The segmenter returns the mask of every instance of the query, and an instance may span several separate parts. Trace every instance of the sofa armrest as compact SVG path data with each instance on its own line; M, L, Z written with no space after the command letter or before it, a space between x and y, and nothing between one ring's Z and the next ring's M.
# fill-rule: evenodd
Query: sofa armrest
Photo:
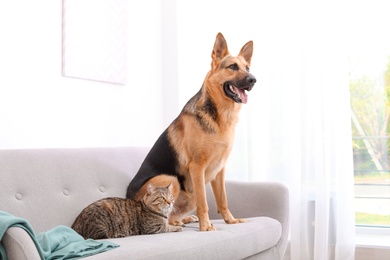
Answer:
M287 187L281 183L271 182L254 182L232 181L226 181L226 190L229 208L235 218L244 218L264 216L272 218L280 222L282 226L282 236L277 245L279 251L284 253L287 246L289 230L289 192ZM221 218L217 211L213 195L210 187L208 187L207 193L209 209L209 214L211 219L217 219Z
M1 242L6 252L8 259L29 260L41 260L39 253L33 241L30 236L23 228L17 227L11 227L6 230Z

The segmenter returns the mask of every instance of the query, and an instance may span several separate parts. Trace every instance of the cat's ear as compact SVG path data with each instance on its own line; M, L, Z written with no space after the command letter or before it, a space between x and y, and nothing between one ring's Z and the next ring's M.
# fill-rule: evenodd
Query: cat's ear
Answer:
M154 193L155 187L152 185L154 184L149 183L147 187L147 194L150 195L153 191Z
M173 185L171 182L166 188L167 188L171 193L173 189Z

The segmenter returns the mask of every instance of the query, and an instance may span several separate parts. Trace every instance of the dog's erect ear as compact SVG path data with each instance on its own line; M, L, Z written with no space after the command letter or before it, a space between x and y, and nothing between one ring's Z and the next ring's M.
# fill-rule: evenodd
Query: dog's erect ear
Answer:
M216 37L215 43L214 46L212 53L212 57L213 63L218 61L220 60L228 54L229 54L228 50L227 43L224 37L221 33L218 33Z
M241 50L239 54L239 56L241 56L245 59L248 64L249 65L250 65L253 52L253 41L250 41L244 45Z

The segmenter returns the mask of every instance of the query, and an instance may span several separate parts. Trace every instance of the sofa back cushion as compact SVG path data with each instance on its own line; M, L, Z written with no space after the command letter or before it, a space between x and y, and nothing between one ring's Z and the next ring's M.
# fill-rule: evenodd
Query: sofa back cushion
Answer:
M128 184L139 168L149 149L144 147L121 147L119 148L92 148L70 149L36 149L14 150L0 150L0 210L5 211L28 220L36 232L45 231L60 224L70 226L76 217L85 206L103 197L125 197Z

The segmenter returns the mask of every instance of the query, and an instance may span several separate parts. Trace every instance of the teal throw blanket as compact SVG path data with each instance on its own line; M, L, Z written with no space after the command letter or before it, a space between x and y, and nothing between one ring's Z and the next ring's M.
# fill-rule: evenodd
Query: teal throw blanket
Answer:
M30 224L25 219L16 217L3 211L0 211L0 241L8 228L11 227L19 227L25 230L29 234L35 245L40 255L43 260L66 259L76 259L96 254L118 247L118 245L108 241L98 241L90 239L84 240L82 236L81 236L71 228L64 226L58 226L46 232L35 234ZM0 242L0 260L1 259L7 260L6 252Z

